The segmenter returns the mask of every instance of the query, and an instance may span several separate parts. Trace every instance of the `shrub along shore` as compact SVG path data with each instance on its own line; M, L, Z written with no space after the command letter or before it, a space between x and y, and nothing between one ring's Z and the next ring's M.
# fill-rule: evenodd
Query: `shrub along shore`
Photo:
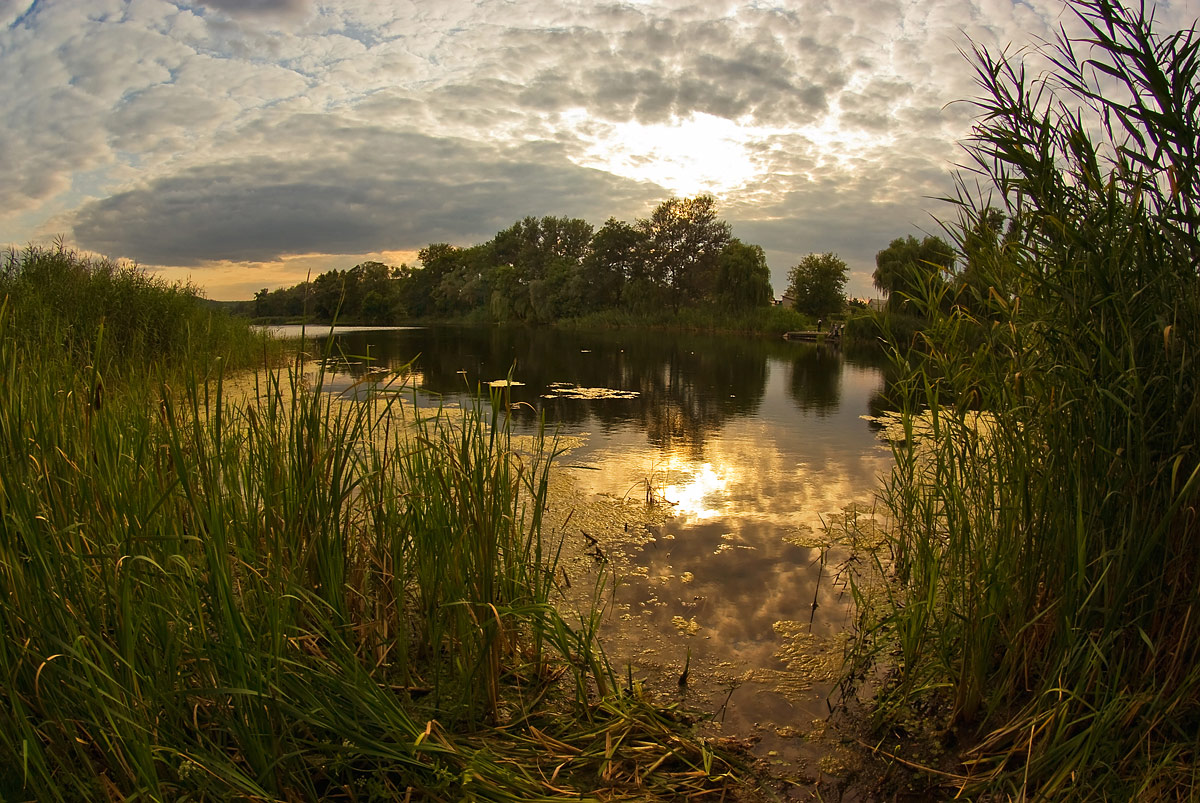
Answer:
M545 325L566 329L584 331L627 329L755 335L778 337L790 331L816 329L816 319L790 307L771 305L740 309L722 307L716 303L673 309L666 307L655 310L608 309L561 319ZM498 323L485 314L476 313L447 318L399 318L391 320L398 325L492 326ZM257 325L310 325L315 331L331 326L330 320L319 321L297 317L250 318ZM863 330L860 340L873 343L878 341L879 332ZM339 317L338 322L347 325L382 325L377 322L346 320ZM243 305L248 302L223 302L225 306ZM531 325L509 321L498 325Z
M187 287L167 286L132 268L82 258L60 249L8 253L0 277L0 592L0 668L6 688L0 713L0 797L7 800L184 799L319 799L540 800L568 796L675 796L724 788L734 780L729 762L691 734L688 718L623 689L594 638L598 612L568 617L555 585L559 544L541 532L552 443L516 444L498 398L461 413L414 418L396 393L343 403L303 376L300 362L279 367L281 351L240 322L213 312ZM232 369L264 366L249 393L228 390Z

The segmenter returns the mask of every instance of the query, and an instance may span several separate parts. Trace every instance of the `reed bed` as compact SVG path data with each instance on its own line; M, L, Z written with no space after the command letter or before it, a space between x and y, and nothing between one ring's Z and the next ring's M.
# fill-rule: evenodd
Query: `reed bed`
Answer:
M1023 799L1191 800L1200 795L1200 519L1200 304L1197 141L1200 137L1199 41L1194 30L1158 35L1146 8L1093 0L1070 4L1089 32L1082 40L1061 39L1043 51L1055 69L1028 76L1018 58L975 51L981 118L967 149L987 198L963 190L956 238L975 280L954 299L949 281L914 299L930 322L919 350L894 354L904 378L894 389L905 419L885 500L894 514L893 559L897 588L889 599L866 601L850 676L862 678L875 666L890 672L872 702L881 736L894 748L920 728L937 731L942 747L958 750L962 762L928 776L966 796ZM1011 224L1004 235L980 242L981 224L999 202Z
M730 763L690 734L690 721L678 712L620 692L595 637L595 612L569 619L560 609L554 580L559 547L540 527L554 444L516 442L500 397L458 414L409 415L395 392L345 402L322 390L324 372L307 378L301 362L260 372L251 392L231 392L225 376L244 337L219 334L229 321L205 324L192 295L58 250L10 256L0 292L0 646L0 798L7 800L245 799L250 800L531 800L713 793L734 782ZM162 302L164 311L130 324L115 307L86 318L94 296L67 300L42 290L79 280L113 283L138 299Z
M167 283L137 266L78 254L58 244L52 248L30 247L21 251L10 249L0 254L0 295L8 297L12 328L28 339L59 343L71 359L85 363L97 352L97 342L103 340L106 348L99 352L116 369L157 364L181 363L186 355L200 352L221 356L229 368L263 363L264 358L278 359L280 350L241 322L224 315L215 315L199 300L199 290L192 285Z

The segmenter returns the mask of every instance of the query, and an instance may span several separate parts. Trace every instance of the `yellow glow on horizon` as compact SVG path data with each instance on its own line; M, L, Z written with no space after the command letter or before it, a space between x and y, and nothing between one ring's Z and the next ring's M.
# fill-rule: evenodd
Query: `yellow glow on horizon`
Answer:
M195 267L148 265L143 266L170 282L194 283L202 288L208 298L222 301L251 299L260 288L274 289L298 284L330 270L346 270L361 262L376 261L392 266L418 264L417 251L403 250L386 250L357 255L311 253L282 255L277 260L259 261L211 260Z

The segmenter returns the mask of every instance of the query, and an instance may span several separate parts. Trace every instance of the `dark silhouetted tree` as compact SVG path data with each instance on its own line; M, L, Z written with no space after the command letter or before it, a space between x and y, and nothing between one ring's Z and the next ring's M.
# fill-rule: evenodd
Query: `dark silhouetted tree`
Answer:
M621 304L626 282L645 275L646 239L644 233L628 223L610 218L592 237L590 252L584 260L583 271L589 308L598 309L616 306Z
M577 313L581 308L585 283L580 276L583 262L589 253L593 232L592 225L581 219L548 216L540 218L527 217L497 234L491 242L495 271L489 304L492 313L496 318L545 321Z
M910 235L903 238L894 239L887 247L876 254L876 269L873 275L875 287L888 294L887 307L890 312L902 312L906 309L908 297L918 294L924 295L931 290L936 291L945 281L944 274L953 266L955 258L953 248L938 236L927 236L921 241Z
M819 317L823 317L841 310L845 303L844 288L848 275L848 265L833 252L821 254L809 254L789 271L789 294L795 299L794 306L800 312Z
M720 301L734 308L744 308L769 305L773 295L770 283L770 271L762 248L756 245L748 245L735 238L730 241L722 251L718 260L716 295Z
M715 199L710 195L701 195L691 199L670 199L659 204L648 219L639 219L636 226L646 237L647 277L651 283L665 290L672 306L677 310L683 302L703 300L711 297L716 284L718 261L721 253L730 240L730 228L728 223L717 218Z

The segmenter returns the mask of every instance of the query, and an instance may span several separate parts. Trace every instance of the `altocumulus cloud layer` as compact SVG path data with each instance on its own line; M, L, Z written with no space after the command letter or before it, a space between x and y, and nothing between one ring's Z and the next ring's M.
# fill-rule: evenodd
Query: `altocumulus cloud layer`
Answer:
M936 227L929 213L946 212L929 198L948 194L952 167L971 118L972 76L958 49L973 42L995 49L1026 44L1072 21L1058 0L689 1L452 0L399 2L288 0L8 0L0 5L0 84L0 241L20 244L61 234L80 247L190 275L214 297L248 297L257 287L299 281L308 267L349 266L368 254L403 256L433 241L474 244L525 215L572 215L593 221L644 216L665 197L713 191L738 237L765 246L780 290L788 267L809 251L838 251L856 271L850 290L867 294L874 253L894 237ZM1191 22L1195 0L1160 3L1158 17L1169 27Z

